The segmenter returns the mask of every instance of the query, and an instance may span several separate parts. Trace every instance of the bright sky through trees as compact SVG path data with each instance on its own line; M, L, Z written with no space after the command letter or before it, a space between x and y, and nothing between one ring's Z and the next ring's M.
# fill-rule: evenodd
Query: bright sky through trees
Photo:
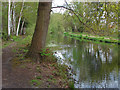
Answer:
M65 0L53 0L52 7L59 6L63 6L65 4ZM59 8L55 8L53 9L52 9L54 13L60 13L58 12L62 13L66 10L65 9ZM73 0L66 0L67 2L68 3L69 3Z

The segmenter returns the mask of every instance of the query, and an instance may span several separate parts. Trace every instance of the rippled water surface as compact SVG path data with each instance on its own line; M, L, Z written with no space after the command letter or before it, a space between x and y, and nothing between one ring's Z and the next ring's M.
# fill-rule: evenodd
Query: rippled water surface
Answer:
M58 59L58 63L69 65L68 66L72 69L68 72L72 74L72 78L73 78L75 82L74 86L76 87L74 88L118 88L118 73L119 75L118 68L118 52L119 46L114 44L98 44L94 42L76 40L72 38L59 35L49 35L47 39L47 43L46 46L48 47L52 47L56 53L55 55Z

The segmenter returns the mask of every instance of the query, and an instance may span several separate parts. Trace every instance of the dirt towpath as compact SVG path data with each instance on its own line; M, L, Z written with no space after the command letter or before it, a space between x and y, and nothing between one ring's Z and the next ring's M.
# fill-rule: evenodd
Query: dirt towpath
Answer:
M13 52L14 47L15 49L16 43L13 43L11 44L7 47L3 49L2 50L2 88L30 88L31 86L29 82L31 78L32 74L31 74L32 72L27 71L29 70L24 69L17 67L19 68L15 67L17 68L12 67L11 62L11 60L15 57L16 53L17 52Z

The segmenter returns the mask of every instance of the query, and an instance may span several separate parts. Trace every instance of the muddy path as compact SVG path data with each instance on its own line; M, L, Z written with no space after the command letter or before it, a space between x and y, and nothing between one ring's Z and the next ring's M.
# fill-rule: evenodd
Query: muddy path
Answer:
M18 52L13 52L14 47L15 49L16 43L13 43L11 44L7 47L3 49L2 50L2 88L28 88L32 87L29 82L30 82L30 80L32 76L32 72L31 72L24 68L25 69L17 67L12 67L12 65L11 61L15 56L17 53Z

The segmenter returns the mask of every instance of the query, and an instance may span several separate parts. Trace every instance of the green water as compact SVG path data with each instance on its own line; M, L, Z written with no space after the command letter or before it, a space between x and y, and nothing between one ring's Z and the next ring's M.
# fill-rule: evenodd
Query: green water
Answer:
M61 35L48 35L47 40L46 46L49 47L53 48L53 52L56 52L55 55L58 59L58 63L68 65L71 69L69 72L74 80L74 87L77 88L118 88L118 73L119 75L118 68L118 52L119 46L114 44L99 44L94 42L84 41L75 40L75 39Z

